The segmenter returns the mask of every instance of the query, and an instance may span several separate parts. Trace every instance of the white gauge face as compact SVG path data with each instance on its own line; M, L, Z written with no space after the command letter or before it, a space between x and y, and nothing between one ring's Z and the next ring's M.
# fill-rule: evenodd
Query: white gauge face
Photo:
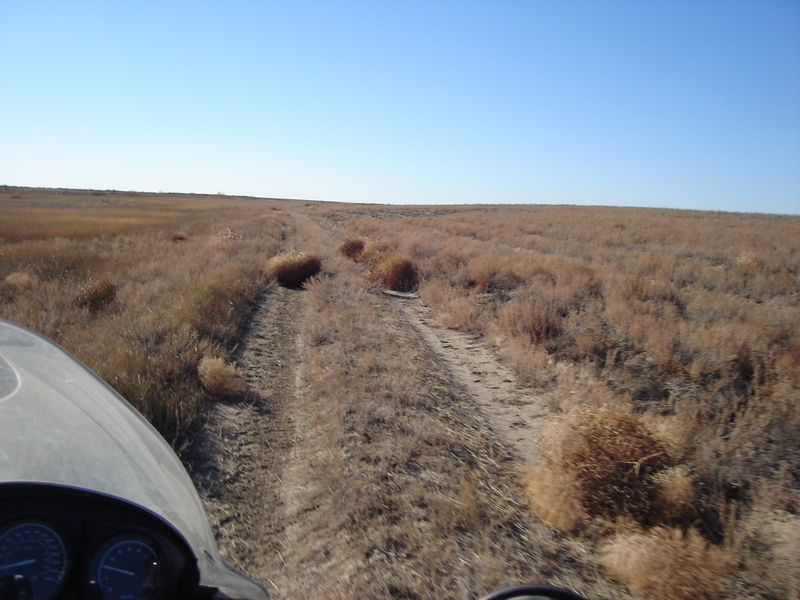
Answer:
M148 537L137 534L120 534L108 540L98 551L93 568L95 581L100 589L104 600L143 600L157 598L163 586L166 574L166 565L155 544Z
M67 558L64 544L58 533L47 524L37 521L15 521L5 526L0 532L0 578L6 586L14 586L16 590L26 590L26 595L21 597L29 597L35 600L49 600L55 597L63 585L66 577Z

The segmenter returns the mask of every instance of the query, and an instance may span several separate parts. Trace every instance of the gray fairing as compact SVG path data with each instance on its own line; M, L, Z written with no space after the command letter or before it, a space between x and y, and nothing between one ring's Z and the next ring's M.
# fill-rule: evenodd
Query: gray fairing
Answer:
M220 588L232 597L267 600L268 596L261 587L229 567L220 555L196 489L176 455L154 428L126 401L98 377L70 354L46 338L0 318L0 482L36 482L68 486L117 497L145 508L172 525L193 550L198 561L201 585Z

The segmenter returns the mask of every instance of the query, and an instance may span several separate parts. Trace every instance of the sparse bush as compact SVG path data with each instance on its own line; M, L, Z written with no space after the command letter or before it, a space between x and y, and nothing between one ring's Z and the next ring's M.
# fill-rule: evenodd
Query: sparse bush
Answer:
M652 500L655 494L654 475L674 465L663 444L656 441L640 421L618 409L608 407L592 408L577 406L548 426L544 446L546 453L545 466L549 462L553 469L568 471L576 481L580 501L588 515L606 517L611 519L628 516L642 523L654 519Z
M322 266L321 259L314 254L294 253L286 253L274 257L267 262L267 274L270 279L274 279L279 284L285 287L296 288L301 287L309 279L320 272Z
M203 387L207 392L214 396L223 396L244 391L246 388L240 372L235 366L227 363L222 358L216 357L203 357L198 365L198 376Z
M104 277L95 280L91 280L84 285L80 292L74 299L74 304L79 307L87 309L92 314L99 312L106 308L114 302L119 288Z
M341 245L339 249L340 253L351 260L357 261L364 250L365 244L363 240L357 239L346 239Z
M619 534L603 545L599 551L600 564L616 579L628 585L631 590L645 598L681 600L713 600L723 597L727 577L733 565L732 558L726 549L708 544L696 530L690 529L685 532L681 529L657 527L646 533L629 533Z
M401 257L393 255L383 257L373 268L372 277L387 289L400 292L409 292L413 291L417 288L419 281L419 274L416 266L411 260Z

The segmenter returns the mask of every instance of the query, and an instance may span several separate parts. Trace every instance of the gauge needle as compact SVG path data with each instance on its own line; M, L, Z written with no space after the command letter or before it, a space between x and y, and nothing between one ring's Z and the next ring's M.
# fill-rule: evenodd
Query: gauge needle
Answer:
M131 576L135 576L135 573L128 571L109 566L105 565L102 568L110 570L127 575Z
M36 559L29 559L27 560L7 565L0 566L0 571L12 568L34 564L36 563Z

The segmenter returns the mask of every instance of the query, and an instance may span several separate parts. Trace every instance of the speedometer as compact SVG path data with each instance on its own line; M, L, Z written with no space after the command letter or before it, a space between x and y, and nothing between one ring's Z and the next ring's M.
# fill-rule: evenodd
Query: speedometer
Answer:
M16 590L31 590L23 596L36 600L49 600L55 597L65 582L67 560L65 546L59 534L51 527L43 522L26 520L13 522L0 529L0 582L9 582L4 585L14 585Z
M104 600L151 600L158 597L164 586L168 568L168 564L159 546L148 536L135 533L118 534L107 541L97 550L92 566L93 582L98 587Z

